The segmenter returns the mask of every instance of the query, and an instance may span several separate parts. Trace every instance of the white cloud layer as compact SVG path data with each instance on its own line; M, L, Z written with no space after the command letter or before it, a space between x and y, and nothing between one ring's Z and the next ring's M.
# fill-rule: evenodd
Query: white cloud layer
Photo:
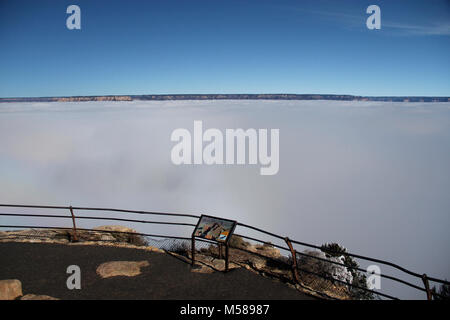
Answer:
M160 211L205 213L234 219L303 241L317 244L336 241L354 252L389 260L421 272L448 278L450 267L449 241L450 177L450 103L403 103L312 101L189 101L135 102L38 103L14 103L0 104L0 203L19 203L116 207ZM170 151L174 144L169 137L175 128L192 128L194 120L202 120L205 128L258 128L280 128L280 172L274 176L260 176L258 166L174 166L170 159ZM157 226L135 226L142 231L164 233L175 229L161 229ZM180 228L176 232L189 234L190 230ZM3 224L17 222L3 217Z

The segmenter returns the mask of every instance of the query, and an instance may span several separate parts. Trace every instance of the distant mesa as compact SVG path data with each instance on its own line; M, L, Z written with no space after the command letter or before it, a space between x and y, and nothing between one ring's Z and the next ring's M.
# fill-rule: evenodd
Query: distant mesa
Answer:
M362 96L346 95L316 94L175 94L173 95L118 95L96 96L78 96L56 97L29 97L7 98L0 98L0 102L76 102L99 101L153 101L176 100L326 100L349 101L371 101L394 102L450 102L450 97L400 96Z
M87 96L89 97L66 97L56 98L56 100L54 101L61 102L69 102L88 101L130 101L133 99L129 96L99 96L91 97Z

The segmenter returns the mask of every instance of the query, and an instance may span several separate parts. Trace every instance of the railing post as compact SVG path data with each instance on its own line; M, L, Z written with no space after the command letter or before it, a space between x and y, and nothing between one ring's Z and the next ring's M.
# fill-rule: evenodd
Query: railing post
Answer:
M429 286L429 282L426 274L423 274L422 276L422 280L424 284L426 291L427 295L427 299L430 300L432 300L432 293Z
M225 245L226 256L225 257L225 272L228 272L229 268L229 246L227 242Z
M73 209L71 205L69 208L71 213L73 225L73 237L72 241L75 242L77 242L78 241L76 225L75 218L73 211Z
M293 247L288 237L285 237L285 241L287 244L291 252L293 262L292 267L293 274L294 280L298 283L300 283L300 281L297 266L296 252Z
M191 243L191 256L192 260L191 265L194 266L195 260L195 238L196 237L192 236Z

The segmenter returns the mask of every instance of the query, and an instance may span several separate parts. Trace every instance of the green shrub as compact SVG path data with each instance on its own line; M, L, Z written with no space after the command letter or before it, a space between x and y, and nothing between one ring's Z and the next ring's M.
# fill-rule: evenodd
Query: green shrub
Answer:
M438 290L435 286L431 290L433 294L437 292L440 296L433 295L434 300L450 300L450 285L446 284L442 284Z

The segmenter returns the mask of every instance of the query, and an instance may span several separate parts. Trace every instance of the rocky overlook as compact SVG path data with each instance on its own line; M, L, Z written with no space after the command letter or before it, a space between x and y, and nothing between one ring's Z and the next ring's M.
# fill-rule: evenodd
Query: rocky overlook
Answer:
M347 269L335 265L309 259L300 259L299 261L306 272L300 272L301 281L298 283L295 279L292 271L290 258L281 254L280 250L268 243L264 244L252 244L244 241L239 237L233 236L230 243L229 258L229 270L241 269L250 271L266 278L275 279L300 292L309 295L322 298L347 299L353 299L347 286L325 280L318 277L312 276L307 272L325 272L342 280L349 275ZM170 255L190 265L192 261L190 246L190 241L181 240L169 249L163 249L150 245L147 239L137 234L135 230L121 226L102 226L91 230L77 230L77 241L73 242L73 231L69 229L31 229L8 231L0 231L0 243L12 242L41 243L68 245L72 247L87 246L101 246L137 249L150 252ZM217 245L201 246L196 250L195 265L190 272L208 274L225 271L225 261ZM125 261L119 262L115 261L98 266L97 273L104 278L117 275L134 276L140 274L140 268L148 266L146 262L141 261L135 262Z

